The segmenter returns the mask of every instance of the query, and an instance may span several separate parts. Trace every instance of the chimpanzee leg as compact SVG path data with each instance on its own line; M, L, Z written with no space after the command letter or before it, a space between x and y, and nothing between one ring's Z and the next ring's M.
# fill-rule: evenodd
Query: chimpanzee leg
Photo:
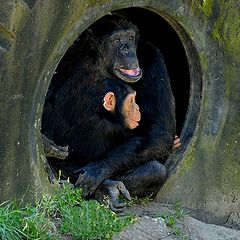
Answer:
M151 161L144 164L133 170L129 171L122 175L116 177L111 180L107 179L101 184L95 192L95 198L101 202L102 202L106 195L109 199L109 206L113 211L118 212L123 211L125 204L119 200L119 196L122 195L127 199L130 200L130 195L143 197L144 196L152 196L156 194L160 189L166 179L166 167L157 161Z
M121 181L125 186L129 192L131 196L137 196L141 197L148 196L153 196L159 191L166 179L166 167L157 161L151 161L142 165L135 169L130 171L123 175L115 177L114 180Z

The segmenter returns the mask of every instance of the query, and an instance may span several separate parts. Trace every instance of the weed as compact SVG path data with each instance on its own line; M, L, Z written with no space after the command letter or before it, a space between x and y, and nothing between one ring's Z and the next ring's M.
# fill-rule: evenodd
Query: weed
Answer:
M153 201L153 198L151 196L143 197L139 198L141 197L133 196L135 197L132 197L130 201L127 202L128 207L129 206L133 206L134 204L138 204L144 206L145 206L149 203Z
M55 196L61 199L58 199L59 204L58 209L62 217L61 222L60 230L62 233L69 234L76 239L97 239L111 239L113 235L119 232L126 226L134 222L135 218L130 215L120 218L113 212L108 209L103 205L94 200L84 201L81 196L81 189L73 189L71 194L69 194L69 190L66 188L61 190L60 195Z
M76 239L94 239L98 236L98 239L111 239L114 234L121 231L123 227L127 226L135 220L131 216L127 216L121 219L114 213L110 211L105 207L101 205L97 202L93 200L87 201L82 202L80 206L73 207L71 208L65 207L61 209L63 217L61 227L61 231L64 233L70 233Z
M0 205L0 240L20 240L24 239L33 240L54 240L61 239L62 234L71 236L71 239L111 239L113 235L121 231L126 226L136 221L136 217L129 215L120 217L96 201L95 200L87 201L82 198L82 191L79 189L72 189L71 187L63 185L62 187L57 189L56 193L53 195L44 194L41 199L37 198L34 205L28 204L23 207L16 204L16 202L5 202Z
M181 202L177 202L173 207L175 217L180 220L182 220L184 217L185 216L188 214L188 211L184 210L182 206L182 203Z
M13 202L5 202L0 205L0 239L3 240L17 240L24 236L23 232L19 229L21 229L21 211L18 210Z
M21 220L22 226L22 231L27 237L27 239L36 239L53 240L58 239L59 235L58 235L56 227L54 223L50 217L49 212L51 211L52 207L51 202L52 204L51 198L43 195L43 199L37 199L35 205L36 206L34 206L30 204L26 205L25 207L21 209L22 221ZM45 206L47 197L51 201L46 205Z
M171 211L163 212L159 213L155 216L160 217L165 220L166 225L172 229L174 234L183 240L188 240L189 238L189 236L188 235L183 233L183 232L179 226L184 217L187 213L187 211L184 211L180 202L178 202L173 206L173 210Z

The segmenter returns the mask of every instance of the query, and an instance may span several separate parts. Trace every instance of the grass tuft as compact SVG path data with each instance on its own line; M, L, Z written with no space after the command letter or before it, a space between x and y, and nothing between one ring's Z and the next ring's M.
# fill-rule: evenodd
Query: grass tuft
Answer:
M177 202L173 207L172 211L169 211L158 213L156 217L160 217L163 219L167 226L171 228L175 236L179 237L179 239L184 240L188 240L190 239L188 235L188 234L183 233L183 232L179 226L180 225L182 225L181 222L188 212L184 210L183 211L182 204L179 202Z
M79 189L74 189L66 185L64 185L57 189L56 193L52 195L44 194L41 199L36 197L35 204L28 204L23 207L19 206L16 202L5 202L0 205L0 240L18 240L22 239L31 240L58 240L68 236L72 239L87 239L111 239L114 235L118 233L126 226L135 222L136 218L132 215L120 217L109 209L94 200L87 201L82 198L82 191Z
M21 211L17 209L15 203L13 202L5 202L1 204L0 205L0 239L3 240L17 240L24 236L24 234L21 230Z

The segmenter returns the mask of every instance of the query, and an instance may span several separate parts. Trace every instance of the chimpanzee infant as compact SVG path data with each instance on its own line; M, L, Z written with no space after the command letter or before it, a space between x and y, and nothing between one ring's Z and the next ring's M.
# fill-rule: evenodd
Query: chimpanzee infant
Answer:
M133 141L136 145L136 138L133 133L134 129L138 126L141 118L140 110L135 100L136 93L129 85L118 79L109 79L101 82L102 88L102 93L92 95L95 101L99 101L99 109L95 112L95 116L88 120L88 124L79 122L65 137L69 147L69 156L64 160L53 158L48 159L51 167L57 172L60 170L63 178L70 178L71 182L77 185L81 184L81 177L89 172L89 166L96 163L104 165L104 160L111 154L111 150L120 151L125 142ZM130 199L130 194L141 196L155 194L158 190L165 179L166 175L165 167L157 161L150 161L141 165L133 160L135 154L133 151L131 164L121 165L118 164L118 159L113 159L110 164L112 169L114 170L111 179L105 179L100 185L95 192L90 195L102 201L104 194L110 197L110 207L114 210L120 210L124 205L118 201L118 197L122 193L126 199ZM72 131L79 136L82 136L80 141L76 141L72 136ZM142 145L141 138L138 136L139 147ZM95 171L101 171L101 167ZM88 134L83 135L86 131ZM88 167L88 171L84 170Z

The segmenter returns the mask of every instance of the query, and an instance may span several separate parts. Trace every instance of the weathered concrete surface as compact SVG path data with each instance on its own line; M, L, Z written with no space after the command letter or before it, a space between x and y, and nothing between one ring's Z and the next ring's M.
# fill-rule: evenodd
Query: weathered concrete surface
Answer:
M240 87L239 80L240 72L239 1L191 0L161 0L103 0L99 1L75 0L64 1L54 0L7 0L0 0L0 105L1 109L0 122L0 176L1 180L0 201L15 197L22 197L28 189L35 192L49 185L44 167L44 157L40 139L40 131L42 107L49 83L58 63L66 51L82 31L97 19L113 10L133 6L144 7L160 14L169 21L181 37L187 53L192 81L192 97L195 93L194 85L198 84L193 73L203 73L201 108L198 117L195 109L198 104L190 99L189 111L182 134L182 147L168 162L170 177L155 200L163 202L175 202L179 200L187 207L198 212L198 216L206 220L217 221L222 224L229 219L237 224L240 208L240 157L238 144L240 140ZM193 50L200 59L199 66L196 68L197 63L192 54Z
M178 220L174 226L174 227L180 229L177 231L172 227L168 227L165 221L160 217L156 217L161 213L168 212L172 210L170 206L153 203L146 206L134 206L130 211L138 215L139 217L137 222L132 226L130 226L125 229L119 234L112 239L115 240L162 240L160 239L169 240L185 239L194 240L225 240L229 239L234 240L240 240L240 231L224 227L211 224L207 224L193 218L193 217L186 215L182 220Z
M174 233L173 229L167 227L163 219L154 217L143 216L132 226L127 228L118 235L113 238L113 240L160 240L162 239L167 240L171 240L184 239L178 236ZM224 227L211 224L207 224L195 219L191 217L185 217L181 224L178 224L179 229L181 229L181 233L186 237L186 239L193 240L240 240L240 231Z
M183 149L178 151L168 162L170 173L168 180L157 196L157 201L170 202L172 203L178 200L184 203L185 206L196 211L202 220L224 224L230 216L235 216L235 222L239 222L240 204L240 152L239 148L240 134L240 126L239 122L240 116L240 97L239 93L240 89L240 55L239 51L240 45L240 33L239 28L240 24L239 13L239 1L198 1L186 1L187 5L183 5L176 11L171 13L184 27L191 36L200 57L201 67L203 72L202 101L197 125L190 142L187 146L183 143ZM182 136L183 140L188 133L184 128ZM185 14L185 18L181 15Z

